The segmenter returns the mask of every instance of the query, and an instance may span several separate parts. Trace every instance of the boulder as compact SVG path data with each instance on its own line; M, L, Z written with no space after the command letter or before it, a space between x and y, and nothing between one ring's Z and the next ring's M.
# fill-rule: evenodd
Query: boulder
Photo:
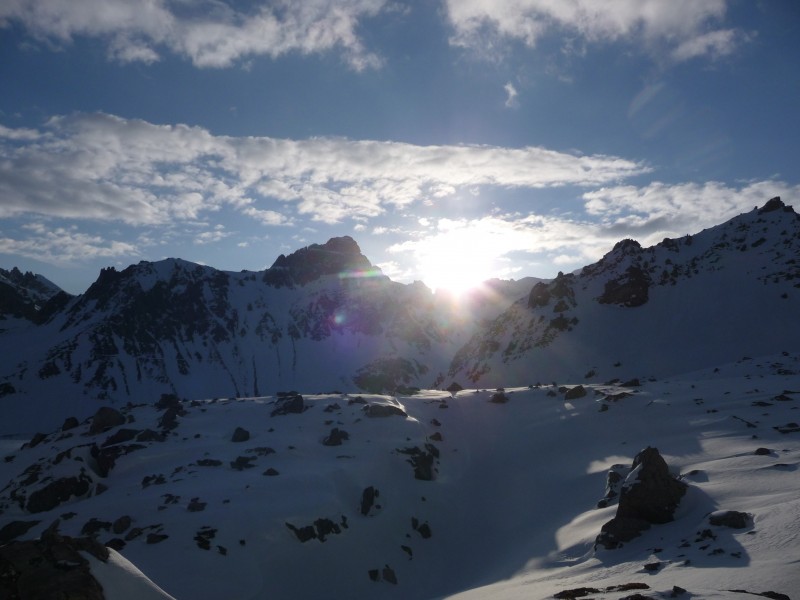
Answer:
M398 416L407 417L407 413L401 408L397 406L388 404L367 404L363 409L365 416L373 418L377 418L393 416Z
M322 444L328 446L338 446L342 444L342 442L349 439L349 434L345 431L338 428L333 428L328 436L323 439Z
M93 435L107 430L113 427L125 424L126 420L124 416L120 412L113 408L109 407L100 407L92 418L92 422L89 431L89 433Z
M245 429L241 427L236 427L231 439L232 442L239 443L247 441L250 439L250 433Z
M74 417L69 417L65 419L64 423L62 424L61 431L64 432L72 429L78 426L79 422L77 418L73 416Z
M305 411L306 409L303 397L299 394L280 396L276 402L276 407L271 413L271 417L291 414L299 414Z
M648 447L635 456L631 469L621 489L616 516L602 527L595 544L610 549L621 547L622 543L631 540L653 524L662 524L672 521L674 512L687 489L687 485L675 479L670 473L666 463L656 448Z
M709 524L716 526L722 526L735 529L743 529L749 526L753 518L748 513L731 510L727 511L718 511L709 515Z
M581 398L587 395L586 389L581 385L577 385L567 390L564 397L565 400L571 400Z

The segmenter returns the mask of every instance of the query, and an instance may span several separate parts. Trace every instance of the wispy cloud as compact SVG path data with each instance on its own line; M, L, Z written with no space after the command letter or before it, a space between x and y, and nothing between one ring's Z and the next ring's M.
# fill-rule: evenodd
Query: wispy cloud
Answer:
M80 232L76 226L52 228L36 222L22 227L16 237L7 237L0 233L0 254L8 254L21 256L57 265L66 266L95 258L129 257L139 254L136 245L126 242L109 240L101 236Z
M494 47L504 39L517 40L533 48L545 34L554 31L566 34L567 43L571 43L576 35L590 43L625 41L641 45L654 54L662 54L666 51L677 62L703 56L716 58L730 53L748 37L744 32L718 28L726 12L727 0L674 0L667 2L660 0L616 0L609 2L598 2L594 0L574 0L559 2L548 0L445 0L446 15L453 29L451 43L460 46L478 48Z
M509 82L504 85L504 90L507 96L506 98L505 105L508 108L512 108L518 106L517 96L518 98L518 92L512 82Z
M656 243L665 237L686 235L717 224L763 204L771 197L781 196L785 198L800 197L800 185L792 185L779 181L768 180L749 182L734 186L719 182L669 184L655 181L644 187L624 186L611 187L584 193L585 208L589 216L598 220L602 227L620 237L632 237L647 245Z
M357 33L360 22L376 15L384 9L386 0L332 0L259 2L249 10L242 10L239 3L208 0L190 3L161 0L6 0L0 6L0 27L4 20L22 24L33 36L50 43L67 44L80 35L107 40L109 58L123 63L132 62L151 63L157 61L165 50L187 57L198 67L227 67L249 57L262 55L275 58L288 53L315 54L337 50L351 66L357 70L379 66L381 59L366 49Z
M24 214L153 225L201 219L204 214L228 207L266 225L290 225L299 214L317 221L332 223L352 218L369 218L383 213L388 206L404 206L421 201L437 201L458 191L484 185L505 188L542 188L568 185L591 186L615 183L650 170L646 164L618 157L558 152L538 147L512 148L473 145L421 146L403 143L322 138L293 140L259 137L214 136L204 129L182 125L164 126L102 114L79 114L51 119L40 132L25 131L10 142L0 141L0 218Z

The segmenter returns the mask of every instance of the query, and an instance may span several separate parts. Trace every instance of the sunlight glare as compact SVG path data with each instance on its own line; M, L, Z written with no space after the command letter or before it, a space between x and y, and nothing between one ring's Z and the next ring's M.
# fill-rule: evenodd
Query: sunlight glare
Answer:
M462 229L454 229L425 239L424 247L418 255L422 280L427 286L436 291L446 291L456 295L460 295L484 281L493 277L492 251L487 250L486 240L476 239L474 232Z

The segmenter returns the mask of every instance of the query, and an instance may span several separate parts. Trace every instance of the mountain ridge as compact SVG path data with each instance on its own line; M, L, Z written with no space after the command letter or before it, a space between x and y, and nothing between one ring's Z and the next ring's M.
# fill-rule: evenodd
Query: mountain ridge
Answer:
M490 387L556 380L590 381L662 375L704 365L735 360L745 337L760 354L797 347L786 326L797 309L800 268L800 216L776 197L761 207L706 230L644 248L635 240L621 240L598 262L552 280L527 279L490 285L471 303L458 304L420 284L395 283L371 264L351 237L336 238L282 255L266 271L224 271L178 259L138 263L120 271L105 268L85 293L74 298L58 292L33 318L13 321L1 335L6 351L0 351L0 401L30 416L29 402L58 396L63 403L47 401L54 421L66 414L87 414L97 401L124 402L168 392L189 398L256 396L273 390L296 389L390 392L443 387L455 382L463 386Z

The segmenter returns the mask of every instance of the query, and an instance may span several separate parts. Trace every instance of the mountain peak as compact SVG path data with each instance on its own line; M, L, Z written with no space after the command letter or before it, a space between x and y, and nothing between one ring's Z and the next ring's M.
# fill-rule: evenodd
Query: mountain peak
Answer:
M314 244L298 250L286 256L281 254L269 269L264 273L264 281L277 287L299 285L304 285L326 275L343 275L353 273L369 272L380 273L361 252L360 248L354 239L348 236L330 238L324 245Z

